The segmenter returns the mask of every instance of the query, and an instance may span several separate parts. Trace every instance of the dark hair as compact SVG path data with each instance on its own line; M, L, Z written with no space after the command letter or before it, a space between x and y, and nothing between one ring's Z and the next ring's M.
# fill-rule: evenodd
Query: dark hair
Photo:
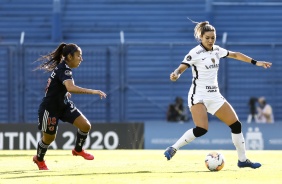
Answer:
M205 33L206 32L212 31L216 32L215 28L210 24L209 23L208 21L200 22L196 22L192 20L189 18L188 18L191 22L196 24L196 25L194 29L194 36L196 40L200 41L201 35L202 37Z
M43 62L34 70L38 70L40 69L44 70L48 72L53 71L58 64L65 58L70 54L73 56L74 52L76 52L77 51L79 47L76 44L70 43L71 44L61 43L54 51L46 55L42 56L35 61L37 61Z

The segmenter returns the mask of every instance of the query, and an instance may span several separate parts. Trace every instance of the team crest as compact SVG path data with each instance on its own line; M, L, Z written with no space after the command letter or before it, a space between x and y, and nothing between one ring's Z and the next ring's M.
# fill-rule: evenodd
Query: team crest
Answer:
M205 64L206 69L211 69L220 67L219 66L219 64L214 63L217 61L213 58L211 58L212 64L208 66L206 65Z
M188 55L186 58L187 61L191 61L192 58L191 55Z

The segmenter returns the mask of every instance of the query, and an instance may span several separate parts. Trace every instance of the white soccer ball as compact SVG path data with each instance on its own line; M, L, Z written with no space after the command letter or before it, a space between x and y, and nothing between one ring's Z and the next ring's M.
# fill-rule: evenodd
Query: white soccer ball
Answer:
M211 152L206 156L205 163L206 167L211 171L220 171L224 166L224 157L221 153L215 152Z

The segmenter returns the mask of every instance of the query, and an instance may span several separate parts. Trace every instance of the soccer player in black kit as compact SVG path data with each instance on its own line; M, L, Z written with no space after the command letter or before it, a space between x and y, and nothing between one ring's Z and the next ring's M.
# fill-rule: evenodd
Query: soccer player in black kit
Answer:
M69 98L71 93L82 94L95 94L99 95L101 99L106 98L106 94L103 91L83 88L75 85L72 75L72 69L78 67L81 63L83 61L81 48L74 44L61 43L53 52L38 59L38 61L43 62L35 69L41 69L52 73L49 78L48 78L44 96L38 110L38 127L43 133L42 139L38 142L37 153L33 158L34 164L35 162L40 170L49 170L44 161L44 157L50 144L55 140L59 120L73 124L74 126L78 128L75 144L75 148L71 151L74 156L81 156L87 160L93 160L95 156L83 150L82 147L86 139L91 128L91 125L87 118L80 112Z

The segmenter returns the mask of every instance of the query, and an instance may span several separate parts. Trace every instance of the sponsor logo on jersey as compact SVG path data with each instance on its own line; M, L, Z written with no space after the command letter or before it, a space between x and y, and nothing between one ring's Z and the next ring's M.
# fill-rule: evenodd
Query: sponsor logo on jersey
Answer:
M211 69L220 67L219 66L219 64L215 64L215 60L213 57L212 60L213 64L208 66L206 65L205 64L206 69Z
M200 54L206 52L206 50L204 49L202 49L198 51L197 50L196 54Z
M212 49L214 50L212 51L219 51L219 48L217 47Z
M206 86L207 92L217 92L218 87L216 86Z

